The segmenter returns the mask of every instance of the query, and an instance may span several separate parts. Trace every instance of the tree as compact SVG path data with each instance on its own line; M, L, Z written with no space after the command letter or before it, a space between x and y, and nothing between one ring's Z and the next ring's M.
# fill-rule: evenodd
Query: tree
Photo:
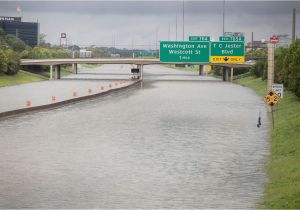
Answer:
M284 83L284 85L287 85L285 80L284 79L285 71L286 71L284 63L288 50L289 49L280 47L275 50L275 58L274 75L274 81L277 83Z
M39 47L51 48L49 47L51 47L51 44L46 42L45 37L46 39L46 34L42 33L40 34L39 35Z
M29 47L20 39L13 35L6 35L6 43L15 51L21 52L27 48Z
M5 34L6 34L4 30L0 27L0 36L5 36Z
M0 71L5 72L7 71L7 64L8 60L6 55L3 50L0 49Z
M294 92L298 96L300 96L300 40L296 40L293 44L291 44L285 57L284 62L284 69L285 69L283 78L285 83L290 90Z
M258 77L262 77L263 80L265 80L267 76L267 60L265 59L261 60L260 60L256 62L253 66L251 66L250 70L251 74L252 74Z
M20 66L20 57L18 53L10 49L5 52L8 60L7 61L7 68L6 72L8 75L12 75L17 74L18 70L19 72Z

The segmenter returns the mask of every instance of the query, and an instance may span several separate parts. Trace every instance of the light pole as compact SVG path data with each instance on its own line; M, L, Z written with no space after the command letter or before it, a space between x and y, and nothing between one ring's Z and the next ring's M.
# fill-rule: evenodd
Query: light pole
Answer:
M182 7L182 11L183 25L183 40L184 42L185 33L184 29L185 31L185 23L184 14L185 16L184 11L184 0L183 1L182 4L183 2Z
M156 28L156 38L155 43L156 57L158 54L157 42L158 40L158 28Z
M223 0L223 35L224 37L225 27L225 0Z

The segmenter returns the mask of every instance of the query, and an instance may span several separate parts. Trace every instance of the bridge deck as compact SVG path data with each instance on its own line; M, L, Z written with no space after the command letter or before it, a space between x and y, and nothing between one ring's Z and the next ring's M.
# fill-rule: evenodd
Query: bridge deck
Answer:
M93 58L69 58L65 59L21 59L21 65L51 65L72 64L124 64L140 64L144 65L163 64L179 64L175 62L162 62L161 63L159 59L145 59L123 58L105 59ZM197 63L193 62L191 63L187 63L185 64L206 65L222 66L229 67L241 68L246 67L251 67L252 63L230 63L232 64L224 63Z

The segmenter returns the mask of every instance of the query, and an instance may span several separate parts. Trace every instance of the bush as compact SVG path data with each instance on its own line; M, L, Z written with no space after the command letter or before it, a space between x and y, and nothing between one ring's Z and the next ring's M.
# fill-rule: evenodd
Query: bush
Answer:
M300 39L299 39L293 43L289 48L286 55L283 63L284 67L284 82L288 88L289 89L294 92L297 96L300 96Z
M262 78L264 81L267 77L267 60L260 60L256 62L250 69L251 74L255 75L257 77L262 77Z
M8 50L4 53L6 53L7 59L7 68L5 72L7 73L5 74L12 75L17 74L18 70L19 72L20 66L20 58L18 54L19 53L17 53L12 50Z
M7 71L7 67L8 59L6 55L3 50L0 49L0 71L5 72Z
M284 77L285 77L286 68L284 64L284 63L288 50L289 49L280 47L281 48L277 48L275 52L275 59L274 76L274 81L277 83L282 83L286 86L287 85L286 81L287 82Z
M8 45L9 46L15 51L21 52L27 48L29 47L20 39L13 35L6 35L6 42Z

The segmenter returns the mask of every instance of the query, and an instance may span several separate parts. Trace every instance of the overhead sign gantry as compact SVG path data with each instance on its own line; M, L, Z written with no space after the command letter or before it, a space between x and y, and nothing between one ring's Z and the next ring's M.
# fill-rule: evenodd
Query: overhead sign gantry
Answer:
M211 42L210 36L189 36L189 42L165 41L160 42L160 62L198 63L241 63L245 62L245 53L244 36L220 36L218 42Z

